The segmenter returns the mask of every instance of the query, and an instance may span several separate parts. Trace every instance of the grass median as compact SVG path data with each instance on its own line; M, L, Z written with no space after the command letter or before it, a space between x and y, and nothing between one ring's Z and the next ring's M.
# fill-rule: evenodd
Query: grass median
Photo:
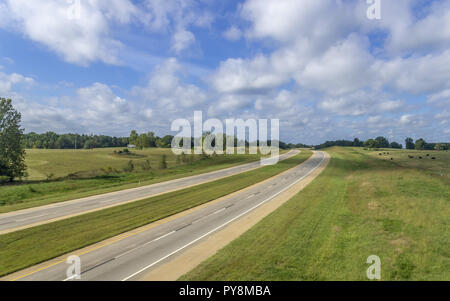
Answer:
M442 152L392 151L376 152L353 148L333 148L327 151L332 155L331 162L325 171L306 188L239 238L234 241L186 275L180 280L203 281L322 281L367 280L366 271L370 265L365 262L370 255L378 255L381 260L381 280L450 280L450 176L450 153Z
M242 189L267 179L296 166L309 158L313 154L309 151L304 151L294 157L281 161L276 165L262 167L258 169L207 183L143 200L82 215L56 222L2 235L0 235L0 276L2 276L81 248L172 215L203 204Z

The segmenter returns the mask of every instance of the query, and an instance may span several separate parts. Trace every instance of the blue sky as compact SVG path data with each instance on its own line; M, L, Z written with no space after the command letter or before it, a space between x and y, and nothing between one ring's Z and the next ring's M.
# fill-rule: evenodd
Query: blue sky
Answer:
M404 0L393 1L381 0L381 20L367 19L367 0L253 0L231 1L196 0L34 0L0 0L0 96L13 98L15 106L22 112L25 131L43 132L47 131L126 135L133 129L140 131L154 130L158 135L173 134L170 130L171 121L180 118L192 119L195 110L201 110L208 118L279 118L281 123L280 139L291 142L318 143L328 140L361 138L366 139L382 135L401 143L408 136L434 141L450 141L450 1Z

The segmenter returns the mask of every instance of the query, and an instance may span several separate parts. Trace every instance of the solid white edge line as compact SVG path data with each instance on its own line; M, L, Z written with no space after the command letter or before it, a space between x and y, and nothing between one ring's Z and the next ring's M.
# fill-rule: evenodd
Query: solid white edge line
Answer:
M319 164L305 175L283 189L265 200L230 220L201 236L187 244L172 252L149 265L143 268L129 276L120 281L126 281L153 266L173 255L193 244L207 236L211 234L233 222L243 216L252 211L271 200L280 194L289 189L308 176L318 168L320 167L325 159L325 154L322 152L323 157Z

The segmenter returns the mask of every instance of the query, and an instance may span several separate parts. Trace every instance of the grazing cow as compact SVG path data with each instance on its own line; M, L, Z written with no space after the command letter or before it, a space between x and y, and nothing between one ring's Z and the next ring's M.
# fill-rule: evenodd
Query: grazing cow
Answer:
M436 160L436 158L434 157L430 158L433 160Z
M422 157L420 156L417 158L422 159Z

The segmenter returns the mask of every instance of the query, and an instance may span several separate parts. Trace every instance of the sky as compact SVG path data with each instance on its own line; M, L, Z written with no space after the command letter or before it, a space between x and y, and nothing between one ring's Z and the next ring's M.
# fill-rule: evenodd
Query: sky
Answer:
M171 133L171 121L180 118L193 119L194 111L201 110L205 118L280 119L280 140L294 143L317 144L330 140L359 138L363 140L380 136L402 143L406 137L423 138L429 142L450 142L450 0L380 0L379 18L369 18L367 12L373 0L149 0L0 0L0 97L13 98L13 104L22 114L22 124L26 132L43 132L99 134L125 136L133 129L143 132L152 131L161 136Z

